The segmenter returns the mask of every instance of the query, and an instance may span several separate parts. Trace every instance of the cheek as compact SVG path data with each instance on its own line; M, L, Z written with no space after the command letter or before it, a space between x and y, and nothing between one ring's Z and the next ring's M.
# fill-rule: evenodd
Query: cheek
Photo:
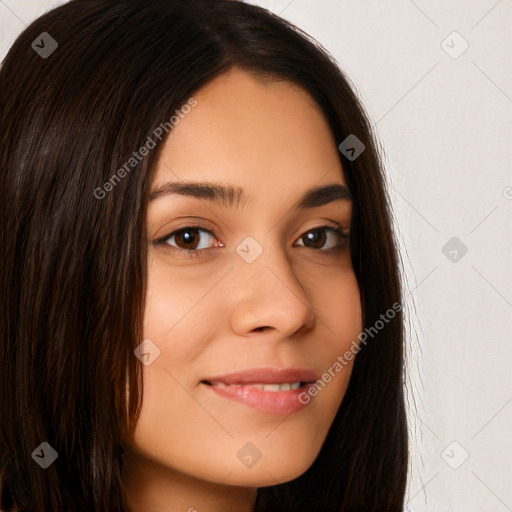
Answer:
M354 273L350 273L349 275L345 276L335 294L331 292L330 297L325 301L328 305L330 316L333 320L334 324L333 330L339 334L342 341L341 345L346 345L347 340L350 343L357 338L363 328L362 321L362 313L360 293L357 281Z
M361 301L359 287L354 273L350 271L341 273L330 280L330 285L322 288L323 292L316 296L317 303L324 305L317 310L317 321L323 324L324 331L329 333L323 344L314 346L315 351L310 351L310 357L314 357L315 353L320 355L324 372L321 376L316 395L312 396L318 404L319 413L324 414L326 418L333 418L342 401L349 382L354 362L360 343L358 337L363 330Z
M325 275L308 276L307 281L310 296L317 316L318 330L327 334L332 343L324 344L325 350L331 351L337 355L354 341L363 329L360 291L357 280L351 266L346 263L346 267L340 267L337 272L331 272L329 276Z
M145 306L144 311L144 326L145 336L152 334L160 338L165 338L178 322L186 315L187 311L186 306L190 303L194 301L195 295L193 288L179 277L179 273L175 272L166 271L165 267L157 262L148 267L148 281Z
M192 353L201 347L196 346L195 340L206 339L205 335L212 326L207 318L211 316L211 311L217 307L217 290L207 293L215 283L212 279L212 273L206 276L198 275L193 268L173 268L155 259L148 269L148 280L143 325L145 338L149 338L162 345L161 349L168 350L170 340L182 340L186 332L186 343L173 343L173 351L183 351Z

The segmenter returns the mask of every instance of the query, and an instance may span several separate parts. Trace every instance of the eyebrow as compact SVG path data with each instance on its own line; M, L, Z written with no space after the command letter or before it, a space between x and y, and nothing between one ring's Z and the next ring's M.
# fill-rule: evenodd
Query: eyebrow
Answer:
M178 182L165 182L160 185L150 192L150 201L159 198L174 194L204 199L214 202L221 203L225 206L230 207L235 206L240 207L242 202L244 206L248 199L242 187L217 183L198 182L188 181L182 181ZM352 201L352 194L346 186L338 183L335 183L317 187L307 190L295 203L292 207L292 210L298 210L319 207L337 200Z

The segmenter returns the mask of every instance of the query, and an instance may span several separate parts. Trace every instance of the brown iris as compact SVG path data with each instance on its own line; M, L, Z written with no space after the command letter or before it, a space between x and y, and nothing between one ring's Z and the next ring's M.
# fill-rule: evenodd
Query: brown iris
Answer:
M325 243L326 237L325 230L312 230L302 237L304 239L313 244L313 248L322 248ZM305 241L303 245L306 245Z
M174 236L176 241L176 245L181 248L186 250L195 249L199 242L198 229L192 228L186 228L176 232ZM181 239L183 240L183 246L177 241ZM196 238L195 243L194 238Z

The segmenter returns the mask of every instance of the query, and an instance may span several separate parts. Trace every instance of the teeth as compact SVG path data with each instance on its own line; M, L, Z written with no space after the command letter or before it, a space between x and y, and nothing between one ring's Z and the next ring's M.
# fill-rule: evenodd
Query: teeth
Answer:
M230 387L239 387L244 386L258 389L264 391L269 392L288 391L298 389L300 386L300 382L273 384L254 383L248 384L232 384L228 385L220 381L216 381L211 384L218 387L224 389Z

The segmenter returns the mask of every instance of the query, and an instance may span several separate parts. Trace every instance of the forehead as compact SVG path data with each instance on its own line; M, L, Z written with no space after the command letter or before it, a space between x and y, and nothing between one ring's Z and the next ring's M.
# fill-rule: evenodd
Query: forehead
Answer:
M252 189L256 193L268 193L270 188L281 191L301 189L326 182L345 183L335 141L323 112L309 94L295 84L285 81L270 80L235 68L214 79L194 95L197 105L184 115L173 129L164 146L153 183L183 179L198 181L218 179L225 182L235 183L244 188Z

